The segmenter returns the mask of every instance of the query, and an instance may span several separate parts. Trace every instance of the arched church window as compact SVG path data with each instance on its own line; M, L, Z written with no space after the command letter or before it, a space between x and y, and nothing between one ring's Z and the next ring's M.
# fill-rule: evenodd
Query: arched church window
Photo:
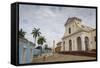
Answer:
M69 40L69 51L72 51L72 40Z
M63 41L63 49L65 52L65 41Z

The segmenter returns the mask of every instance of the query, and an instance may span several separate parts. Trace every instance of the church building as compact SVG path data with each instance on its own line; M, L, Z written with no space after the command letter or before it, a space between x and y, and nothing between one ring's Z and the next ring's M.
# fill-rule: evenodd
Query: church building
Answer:
M61 51L87 51L96 50L96 29L85 24L83 22L80 18L74 17L70 17L72 18L68 18L68 19L64 26L65 26L65 30L64 35L62 38Z

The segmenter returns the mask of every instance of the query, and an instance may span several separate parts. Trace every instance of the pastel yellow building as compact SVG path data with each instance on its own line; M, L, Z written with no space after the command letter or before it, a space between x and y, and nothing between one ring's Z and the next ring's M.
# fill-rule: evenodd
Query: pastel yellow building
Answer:
M57 53L61 51L61 46L62 42L59 42L55 45L57 45L55 49L56 54Z
M65 32L63 37L62 38L61 51L85 51L96 50L96 29L85 24L83 22L80 18L74 17L70 17L72 18L68 18L68 19L64 26L65 26Z

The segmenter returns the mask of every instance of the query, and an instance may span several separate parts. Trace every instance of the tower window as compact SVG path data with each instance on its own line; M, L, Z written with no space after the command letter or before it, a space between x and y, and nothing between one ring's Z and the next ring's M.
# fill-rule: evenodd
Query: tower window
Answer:
M71 32L71 28L69 28L69 35Z

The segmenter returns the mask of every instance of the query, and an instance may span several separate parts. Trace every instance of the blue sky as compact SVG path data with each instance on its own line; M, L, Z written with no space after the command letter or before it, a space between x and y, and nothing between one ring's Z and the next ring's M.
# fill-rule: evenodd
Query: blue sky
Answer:
M96 14L96 10L92 8L93 9L89 8L83 8L67 7L62 7L52 6L54 7L50 6L46 6L32 5L20 5L19 8L19 28L21 28L26 32L27 32L25 36L28 40L34 42L34 39L31 34L32 30L35 26L35 28L40 28L40 30L42 34L43 37L44 35L47 41L47 43L51 48L53 45L53 40L57 41L56 42L60 41L63 35L65 30L64 25L69 17L80 17L78 18L82 19L82 21L89 25L93 27L95 27L96 17L95 18Z

